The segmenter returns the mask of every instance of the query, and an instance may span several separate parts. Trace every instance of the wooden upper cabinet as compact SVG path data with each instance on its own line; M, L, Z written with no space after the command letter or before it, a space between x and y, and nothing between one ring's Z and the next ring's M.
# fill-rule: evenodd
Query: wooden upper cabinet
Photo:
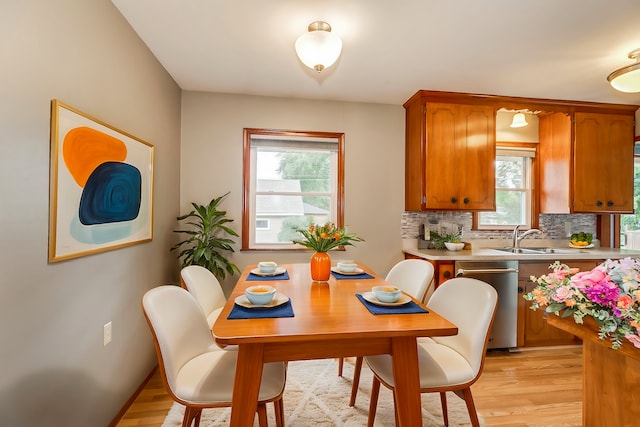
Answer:
M410 210L495 210L495 111L494 106L466 104L451 102L431 102L424 98L420 98L404 105L407 110L405 209Z
M622 115L600 114L575 112L575 134L572 176L573 186L573 212L620 213L633 213L634 173L634 117Z
M496 113L499 109L536 111L539 121L538 165L541 179L537 184L541 213L633 213L633 155L636 105L615 104L432 91L419 90L404 105L406 112L405 179L405 211L435 210L494 211L495 206Z
M634 117L630 115L583 112L576 112L572 115L556 113L539 117L540 129L540 205L542 213L633 213L633 177Z

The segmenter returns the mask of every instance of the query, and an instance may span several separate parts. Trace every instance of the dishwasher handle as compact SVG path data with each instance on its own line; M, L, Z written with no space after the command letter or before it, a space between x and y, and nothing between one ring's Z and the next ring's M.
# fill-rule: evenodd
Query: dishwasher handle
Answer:
M459 277L467 275L478 274L491 274L512 273L516 273L520 270L513 268L496 268L474 269L467 269L459 268L456 277Z

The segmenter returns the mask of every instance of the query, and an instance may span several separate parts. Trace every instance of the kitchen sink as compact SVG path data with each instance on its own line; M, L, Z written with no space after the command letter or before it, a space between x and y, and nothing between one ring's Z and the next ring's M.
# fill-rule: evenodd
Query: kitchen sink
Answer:
M575 253L577 250L568 249L564 249L545 247L535 247L517 248L508 247L504 248L496 248L494 249L503 252L511 253L528 254L568 254Z

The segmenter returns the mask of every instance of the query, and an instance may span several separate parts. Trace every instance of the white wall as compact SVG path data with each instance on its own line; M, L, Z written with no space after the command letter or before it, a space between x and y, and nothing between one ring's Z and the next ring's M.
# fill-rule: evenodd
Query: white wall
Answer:
M108 0L24 0L3 2L0 18L0 183L0 224L1 230L0 295L0 426L22 427L47 426L83 427L107 425L156 364L151 338L139 304L144 291L159 284L177 281L177 262L168 249L179 210L179 182L180 90ZM48 228L50 103L54 98L155 145L155 208L154 237L152 242L53 264L47 262ZM102 341L103 324L113 321L113 342L105 348Z
M367 264L380 274L385 275L394 263L402 259L401 218L404 206L404 110L402 106L289 99L266 97L190 92L183 92L182 106L181 187L181 214L191 209L190 202L206 203L215 197L231 191L221 206L234 221L231 226L240 234L241 230L243 131L244 127L316 131L345 132L345 224L366 241L347 248L346 252L332 253L334 259L354 259ZM231 258L242 269L248 264L268 258L279 263L294 262L308 262L311 253L307 251L263 251L259 252L236 252ZM226 280L225 286L228 292L238 276L232 281ZM238 238L237 250L241 245Z

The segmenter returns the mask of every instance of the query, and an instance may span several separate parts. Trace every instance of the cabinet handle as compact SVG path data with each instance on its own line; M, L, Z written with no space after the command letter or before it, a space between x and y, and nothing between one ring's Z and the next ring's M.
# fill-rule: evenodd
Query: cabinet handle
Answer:
M466 196L463 200L464 205L465 204L468 204L470 201L471 200L467 197Z
M599 200L596 202L597 207L598 206L599 207L603 205L603 202Z
M456 197L452 197L451 200L452 203L457 203L457 201L458 201Z
M518 293L524 293L524 288L522 287L518 287L517 289Z
M608 201L607 204L608 207L611 207L615 204L611 201Z
M443 277L447 278L447 279L451 277L451 272L447 270L448 271L444 271L443 273Z

